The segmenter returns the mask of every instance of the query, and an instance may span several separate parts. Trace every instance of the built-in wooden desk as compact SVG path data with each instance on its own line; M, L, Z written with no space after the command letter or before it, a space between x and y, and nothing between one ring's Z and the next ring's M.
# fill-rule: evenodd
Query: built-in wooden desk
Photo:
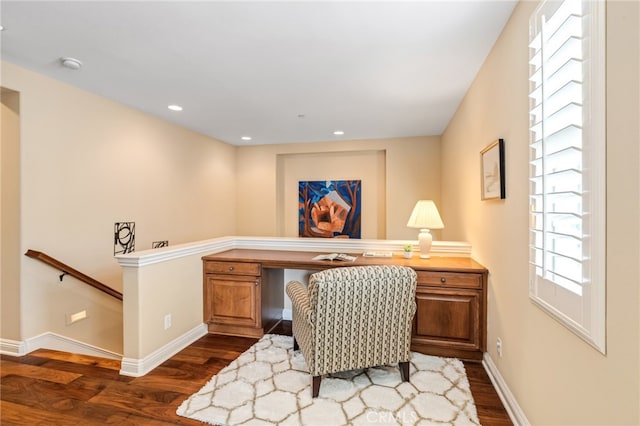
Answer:
M333 267L390 264L409 266L417 271L418 283L416 295L417 309L413 327L412 350L428 354L480 360L486 350L487 269L469 257L433 257L429 259L421 259L417 256L407 260L397 255L391 258L379 258L358 256L355 262L331 261L313 261L313 257L322 253L314 252L235 249L203 257L204 319L211 333L259 337L273 329L282 318L284 269L321 270Z

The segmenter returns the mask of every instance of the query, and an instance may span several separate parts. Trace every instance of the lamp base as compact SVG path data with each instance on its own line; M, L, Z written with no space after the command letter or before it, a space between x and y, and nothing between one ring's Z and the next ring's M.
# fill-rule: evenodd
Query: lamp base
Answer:
M430 249L431 251L433 237L429 229L421 229L418 238L420 249L420 258L425 259L430 259Z

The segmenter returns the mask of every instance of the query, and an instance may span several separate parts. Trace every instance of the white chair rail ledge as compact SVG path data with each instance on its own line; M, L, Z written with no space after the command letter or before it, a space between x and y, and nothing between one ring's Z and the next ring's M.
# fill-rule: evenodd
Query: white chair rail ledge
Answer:
M415 250L419 250L419 242L415 240L335 239L319 238L264 237L226 236L211 239L125 254L114 256L121 267L136 267L163 262L193 254L211 254L236 248L247 249L309 251L344 251L356 253L367 251L384 251L401 252L406 245L413 245ZM431 253L436 256L467 257L471 256L471 246L469 242L446 241L433 241Z

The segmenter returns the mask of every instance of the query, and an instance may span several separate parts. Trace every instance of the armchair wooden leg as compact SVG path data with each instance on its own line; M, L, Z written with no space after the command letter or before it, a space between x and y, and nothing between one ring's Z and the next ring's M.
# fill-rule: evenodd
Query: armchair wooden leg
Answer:
M399 362L399 367L402 381L407 382L409 381L409 370L410 364L407 360L406 362Z
M299 346L297 341L295 337L293 339L293 350L296 351L299 349Z
M313 376L312 379L312 398L318 397L319 393L320 386L321 380L321 376Z

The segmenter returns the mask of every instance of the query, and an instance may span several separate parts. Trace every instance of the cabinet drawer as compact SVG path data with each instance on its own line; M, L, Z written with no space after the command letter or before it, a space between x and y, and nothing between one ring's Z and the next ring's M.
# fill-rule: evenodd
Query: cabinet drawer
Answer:
M204 267L206 273L232 274L243 275L253 275L257 276L261 274L261 264L257 263L231 262L206 261Z
M467 288L482 288L482 274L468 273L440 272L434 271L417 271L418 278L417 279L418 285L422 285L442 287Z

